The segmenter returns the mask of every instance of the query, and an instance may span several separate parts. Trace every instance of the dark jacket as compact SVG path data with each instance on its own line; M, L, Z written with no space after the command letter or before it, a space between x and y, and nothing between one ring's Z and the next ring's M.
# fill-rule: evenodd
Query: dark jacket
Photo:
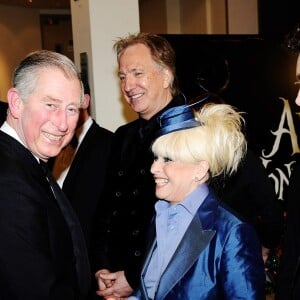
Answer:
M90 249L92 230L94 225L96 209L103 189L108 158L110 151L112 136L112 132L99 126L94 120L92 124L78 148L69 170L63 184L62 188L72 205L77 215L82 227L86 240L88 249Z
M223 190L219 191L219 197L237 212L238 212L243 219L247 221L255 227L259 236L261 244L267 248L274 249L279 246L282 236L284 219L283 210L279 200L277 199L274 186L269 178L263 165L258 156L249 148L245 157L238 169L237 173L233 174L226 182Z
M149 120L138 119L117 129L114 135L110 159L108 178L99 209L97 219L99 223L96 227L98 231L95 236L94 260L93 265L95 271L104 268L114 271L125 270L125 276L132 288L136 288L139 283L139 277L145 252L145 248L148 228L154 212L154 204L156 201L153 177L150 172L150 168L153 161L153 156L151 150L151 146L158 128L157 117L163 111L171 107L184 104L184 99L180 97L175 97L164 109Z
M62 212L59 207L44 173L36 158L19 142L5 133L0 131L0 227L0 300L7 300L38 300L51 299L56 300L83 299L77 280L77 276L82 270L76 273L73 244L69 228L66 223L66 218L73 218L68 212ZM81 275L85 276L84 271Z
M287 193L286 222L286 228L284 234L284 239L282 249L282 256L281 258L277 284L278 290L276 299L285 300L296 300L300 299L300 203L299 199L300 195L300 164L297 163L292 173L289 184Z

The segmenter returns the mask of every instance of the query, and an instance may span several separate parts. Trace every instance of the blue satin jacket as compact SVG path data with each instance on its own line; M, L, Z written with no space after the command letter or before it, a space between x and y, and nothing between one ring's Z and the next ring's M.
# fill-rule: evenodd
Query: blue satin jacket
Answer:
M224 299L232 300L241 299L257 300L265 299L265 276L260 243L253 227L242 221L232 213L228 207L217 199L212 191L210 191L188 228L173 257L161 277L154 300L174 300L215 299L219 300ZM147 255L141 275L141 286L135 295L136 299L149 299L145 287L143 279L153 251L156 246L155 236L152 245Z

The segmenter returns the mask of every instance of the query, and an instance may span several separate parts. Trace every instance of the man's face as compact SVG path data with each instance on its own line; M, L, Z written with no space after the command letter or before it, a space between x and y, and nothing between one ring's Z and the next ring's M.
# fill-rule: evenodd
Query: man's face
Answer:
M79 80L74 78L66 78L60 69L51 68L40 70L40 76L37 82L35 90L24 104L17 89L13 88L8 92L8 96L11 112L13 116L13 126L25 146L37 157L45 161L52 157L56 156L64 146L68 144L74 133L78 119L81 95L81 86Z
M144 44L137 44L128 47L120 57L119 66L119 75L121 82L121 88L126 100L133 110L139 114L143 118L147 120L149 119L167 105L172 98L170 90L170 71L161 67L152 59L150 51Z
M300 84L300 53L298 56L296 67L296 75L298 87ZM299 87L297 96L295 101L298 106L300 106L300 87Z

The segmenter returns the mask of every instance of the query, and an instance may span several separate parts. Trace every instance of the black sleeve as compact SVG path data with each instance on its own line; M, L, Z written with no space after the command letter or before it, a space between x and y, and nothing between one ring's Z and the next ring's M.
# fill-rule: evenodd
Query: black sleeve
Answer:
M243 218L250 223L254 225L258 233L262 245L267 248L276 248L279 244L282 236L284 219L283 211L283 207L279 200L277 199L274 187L260 159L254 152L249 149L245 158L238 170L226 183L224 188L220 195L221 199L234 209Z

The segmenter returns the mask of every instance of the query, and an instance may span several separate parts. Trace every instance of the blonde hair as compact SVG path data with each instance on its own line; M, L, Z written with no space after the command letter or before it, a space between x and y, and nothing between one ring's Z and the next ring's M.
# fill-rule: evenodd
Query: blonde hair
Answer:
M190 163L197 163L201 161L207 161L209 165L209 170L211 177L215 177L221 174L230 175L237 170L238 166L244 155L247 147L245 137L242 131L242 127L244 124L244 120L239 112L236 111L232 106L225 104L214 104L210 103L203 106L200 111L195 112L195 118L203 124L193 128L176 131L162 136L156 139L152 146L152 150L155 155L169 158L175 161L180 161Z

